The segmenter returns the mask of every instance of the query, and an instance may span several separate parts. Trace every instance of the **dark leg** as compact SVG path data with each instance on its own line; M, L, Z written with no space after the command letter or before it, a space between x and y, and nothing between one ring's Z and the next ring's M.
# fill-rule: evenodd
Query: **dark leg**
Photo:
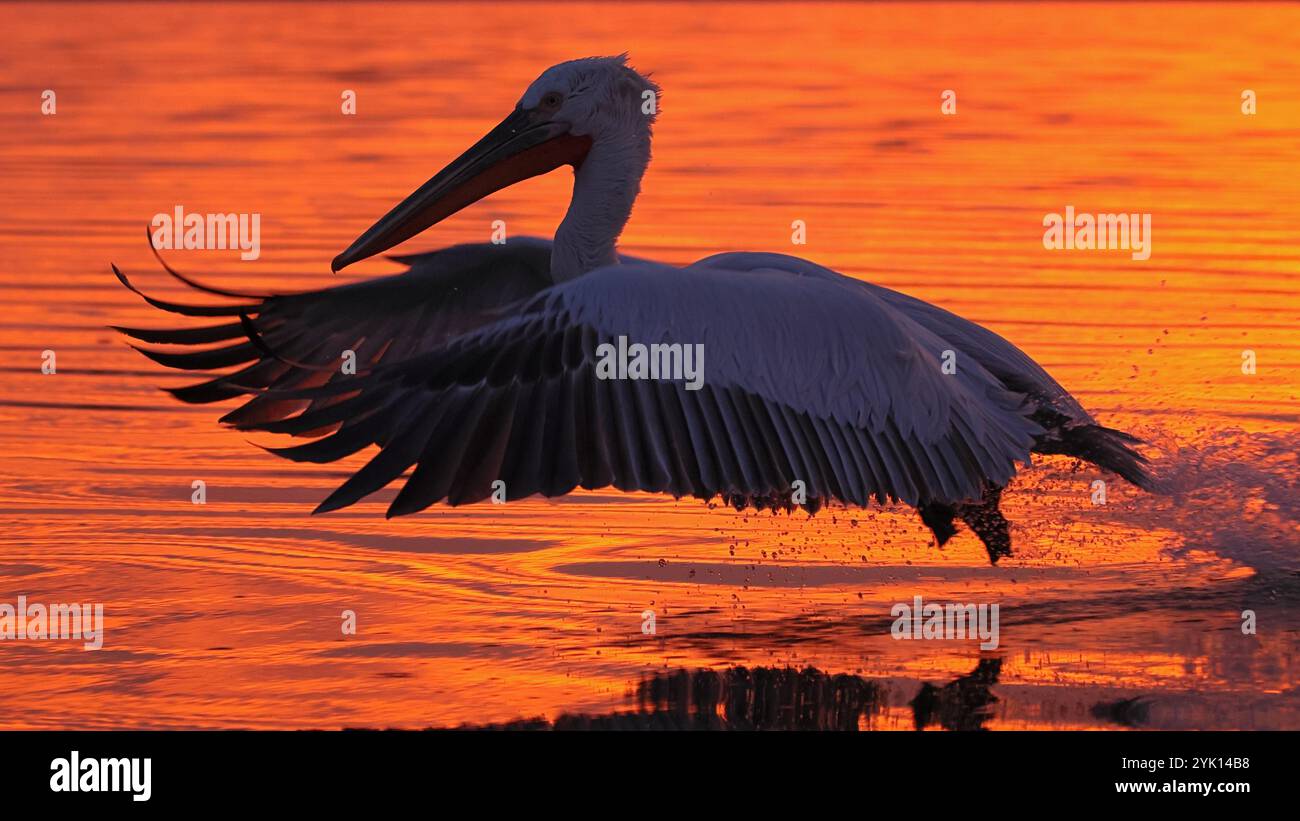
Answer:
M952 506L936 503L924 503L918 507L918 511L924 523L932 530L940 548L957 532L953 522L956 512Z
M984 544L992 564L997 564L999 558L1012 555L1008 521L1001 514L999 507L1002 488L989 485L985 489L982 501L978 503L961 505L957 512L963 522L972 529Z

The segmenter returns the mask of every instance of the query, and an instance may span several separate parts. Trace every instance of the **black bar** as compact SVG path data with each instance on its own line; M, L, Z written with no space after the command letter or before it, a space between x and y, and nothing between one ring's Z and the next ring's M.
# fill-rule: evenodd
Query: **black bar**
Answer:
M1054 808L1096 804L1169 806L1169 799L1192 800L1219 811L1265 800L1276 805L1293 799L1294 733L1097 732L840 733L504 732L442 731L414 732L12 732L0 733L0 767L8 794L53 809L115 807L129 811L174 808L250 807L268 805L337 807L339 802L396 801L443 805L449 797L488 789L494 802L563 793L569 802L618 784L630 802L634 791L707 791L722 807L760 797L763 790L802 790L818 806L838 790L874 801L888 794L918 798L922 803L965 798L975 807L987 799L1046 800ZM134 801L131 792L52 792L53 762L75 751L83 768L88 758L150 758L148 801ZM1172 783L1211 783L1216 791L1208 795L1163 791ZM1116 784L1154 784L1155 794L1121 794ZM1161 762L1144 768L1123 762ZM1249 792L1220 792L1226 785Z

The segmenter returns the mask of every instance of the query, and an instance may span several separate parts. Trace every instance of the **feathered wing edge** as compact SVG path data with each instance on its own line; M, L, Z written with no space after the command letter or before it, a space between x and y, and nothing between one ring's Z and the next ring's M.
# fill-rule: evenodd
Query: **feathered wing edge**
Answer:
M881 299L911 321L975 360L1010 391L1024 395L1034 407L1029 416L1044 429L1032 449L1037 453L1070 455L1116 473L1145 491L1159 492L1163 483L1150 471L1148 458L1131 446L1147 444L1130 434L1097 424L1083 407L1034 360L996 333L942 308L903 293L860 280L849 278L816 264L783 254L730 253L717 254L696 264L751 269L767 265L846 282Z
M989 482L1005 484L1014 472L1016 457L981 440L959 416L945 436L925 444L889 423L876 432L803 413L735 386L705 385L693 392L680 381L602 380L595 375L595 350L610 338L544 305L541 300L527 313L460 338L439 350L324 387L266 392L264 397L297 400L349 395L338 404L248 428L299 434L347 418L341 429L320 440L271 452L298 461L329 462L380 442L381 451L319 507L323 511L350 505L416 467L388 511L391 516L414 512L442 500L459 505L488 497L497 478L505 482L509 498L562 495L579 486L591 489L606 487L712 498L719 495L739 506L790 506L796 480L804 481L805 505L813 509L832 499L859 505L900 500L915 506L931 499L954 501L980 498Z
M116 329L141 341L164 344L234 343L217 349L172 354L133 346L158 363L174 368L211 369L257 361L237 372L171 392L183 401L209 402L251 392L255 398L221 420L242 429L323 437L307 444L268 451L296 461L331 462L378 443L380 451L317 508L318 513L351 505L415 467L387 512L391 516L415 512L444 499L454 505L486 499L499 477L512 497L564 495L576 487L606 487L725 499L739 507L793 507L795 480L806 482L804 506L813 511L831 499L859 506L900 500L938 518L960 516L986 541L992 561L1010 551L996 549L980 526L984 516L996 517L994 539L1007 539L994 493L1014 475L1017 456L987 446L958 413L946 435L924 444L889 422L879 431L869 431L795 410L734 386L688 391L682 383L598 380L591 356L605 337L567 317L538 310L547 300L534 300L532 312L457 339L443 350L339 376L336 368L298 359L320 348L267 313L277 297L261 297L259 302L206 306L160 301L140 292L115 265L118 280L153 306L185 316L232 317L237 321L185 330ZM1154 485L1133 437L1095 424L1058 427L1059 440L1034 450L1065 453L1092 461L1147 489ZM202 286L168 269L180 282L221 296L255 297ZM941 539L946 524L927 521Z
M138 340L166 344L234 343L203 351L172 353L135 347L153 360L172 368L209 369L252 363L238 371L170 392L185 402L211 402L251 392L255 398L221 420L238 428L306 436L338 429L310 445L270 450L291 460L334 461L376 442L382 448L369 467L322 505L322 510L345 506L398 477L406 468L446 460L457 484L421 481L391 512L413 512L445 498L454 504L482 499L491 489L470 482L468 472L479 447L496 447L482 458L511 466L528 458L510 495L559 495L580 485L724 498L739 506L790 505L793 481L803 479L808 508L833 499L858 505L899 500L915 506L928 500L978 499L986 482L1004 484L1014 472L1014 458L990 448L959 418L938 442L922 442L889 423L877 431L867 431L801 412L733 386L688 391L679 383L621 383L595 379L591 357L602 339L592 328L576 326L545 299L535 300L525 316L462 337L441 351L341 378L308 360L313 347L303 334L275 321L274 296L255 303L206 306L161 301L139 291L115 265L118 280L153 306L181 315L233 317L232 323L175 331L117 328ZM249 413L271 405L277 412ZM581 414L581 424L561 416ZM547 431L542 440L527 431Z

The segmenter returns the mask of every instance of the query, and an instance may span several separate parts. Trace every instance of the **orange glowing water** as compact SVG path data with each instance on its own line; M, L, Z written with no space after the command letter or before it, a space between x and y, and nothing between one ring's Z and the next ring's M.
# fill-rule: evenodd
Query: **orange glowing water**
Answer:
M522 5L0 5L0 353L0 602L104 602L105 649L88 653L75 641L0 641L0 685L13 694L3 728L440 726L628 710L637 681L678 670L807 666L875 681L883 695L862 726L910 729L919 683L944 684L974 671L982 655L974 642L896 641L888 635L894 602L999 602L1002 611L995 698L978 721L989 727L1300 727L1297 695L1300 319L1300 8L1282 6L846 5L541 4ZM327 261L395 202L502 117L541 69L564 58L627 51L665 87L653 161L623 244L627 252L683 263L725 249L786 251L921 297L988 325L1032 354L1104 422L1151 439L1172 492L1156 498L1069 460L1045 460L1020 476L1005 499L1018 555L993 569L967 532L939 551L910 510L825 511L814 518L743 514L690 501L601 493L381 517L391 492L327 517L307 514L363 457L323 468L282 463L214 424L221 410L180 405L155 389L187 381L140 358L104 325L175 325L120 287L108 270L114 261L163 298L180 293L154 266L141 233L155 212L260 212L262 257L241 263L236 252L172 252L176 266L227 286L293 290L332 284ZM568 175L559 172L499 193L407 244L406 251L487 238L496 218L513 234L550 235L566 204ZM1152 213L1153 255L1043 249L1042 218L1071 204L1079 211ZM395 272L393 263L371 260L347 276ZM1091 483L1108 478L1108 504L1092 505ZM807 246L790 247L793 220L807 223ZM357 613L358 635L341 635L341 611ZM1257 612L1258 635L1241 634L1243 609ZM939 113L945 89L957 92L957 115ZM1258 114L1241 113L1242 90L1257 92ZM207 482L207 505L191 504L193 480ZM357 115L340 113L341 93L356 91ZM43 90L56 91L57 114L41 115ZM45 350L56 352L57 374L41 374ZM656 612L656 634L642 633L642 611ZM1257 373L1242 373L1243 350L1255 352Z

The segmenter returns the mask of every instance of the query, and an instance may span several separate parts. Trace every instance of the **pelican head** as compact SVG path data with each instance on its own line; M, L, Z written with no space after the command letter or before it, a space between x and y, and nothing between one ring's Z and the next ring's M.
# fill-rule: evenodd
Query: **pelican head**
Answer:
M512 112L486 135L381 218L331 263L334 271L387 250L500 189L568 164L575 169L575 189L569 211L557 232L551 268L566 278L617 259L613 245L627 220L649 157L651 130L658 109L658 86L626 64L626 55L615 57L592 57L563 62L545 70L524 92Z

